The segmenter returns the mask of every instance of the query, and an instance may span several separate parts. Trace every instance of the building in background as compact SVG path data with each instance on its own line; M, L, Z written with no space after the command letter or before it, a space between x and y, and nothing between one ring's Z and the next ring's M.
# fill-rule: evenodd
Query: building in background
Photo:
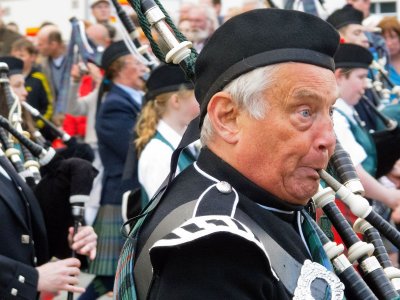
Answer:
M5 23L14 22L19 26L20 33L26 35L34 35L37 28L44 22L51 22L59 26L65 38L70 37L71 26L69 22L70 18L75 16L79 19L85 19L91 21L91 17L89 4L89 0L0 0L0 6L3 10L3 20ZM400 19L400 0L372 0L371 11L372 14L390 15L397 15ZM160 0L163 5L173 19L177 17L180 4L188 0ZM328 14L345 3L345 0L323 0L325 6ZM222 0L222 15L230 8L241 5L245 0ZM279 7L282 6L285 0L259 0L274 3ZM127 4L127 0L119 0L129 12L134 10Z

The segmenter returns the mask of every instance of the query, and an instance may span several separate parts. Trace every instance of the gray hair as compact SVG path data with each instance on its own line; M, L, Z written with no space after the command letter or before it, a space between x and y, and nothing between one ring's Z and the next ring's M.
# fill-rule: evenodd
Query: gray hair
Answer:
M239 108L245 110L252 118L259 120L265 117L265 114L268 108L268 104L265 100L264 95L265 91L270 88L276 83L278 79L276 75L284 64L276 64L255 69L235 79L226 86L222 91L230 94L233 100ZM203 146L207 144L214 135L214 129L207 114L206 113L201 130L200 139Z

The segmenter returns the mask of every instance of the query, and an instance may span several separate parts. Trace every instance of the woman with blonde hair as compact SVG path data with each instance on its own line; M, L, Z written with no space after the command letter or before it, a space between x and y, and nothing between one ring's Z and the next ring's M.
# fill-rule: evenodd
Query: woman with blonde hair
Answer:
M139 183L140 182L146 195L142 194L142 198L151 198L169 173L171 155L178 145L189 122L199 114L199 105L194 97L193 84L185 78L183 71L178 66L170 65L162 65L153 71L147 83L146 101L141 113L135 129L137 136L135 140L135 144L139 159L138 166ZM180 172L195 160L194 156L188 151L183 151L179 158L178 167L178 172Z

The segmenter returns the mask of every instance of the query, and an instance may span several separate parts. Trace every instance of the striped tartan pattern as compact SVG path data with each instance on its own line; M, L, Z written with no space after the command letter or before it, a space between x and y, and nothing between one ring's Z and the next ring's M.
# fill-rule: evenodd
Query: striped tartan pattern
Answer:
M304 220L302 224L302 228L306 242L311 253L312 259L313 261L318 263L325 267L328 270L333 273L334 273L333 267L325 251L316 231L313 226L313 221L307 213L303 211L302 214L304 216ZM331 291L329 287L325 293L325 300L331 299Z
M133 272L134 266L134 248L136 243L130 238L128 238L125 243L121 252L120 258L118 264L115 280L114 287L114 300L135 300L137 299L135 287L134 282L134 276Z
M100 207L98 214L93 226L95 231L98 235L97 253L96 258L89 266L88 272L93 274L105 276L114 276L117 266L119 256L124 240L120 233L120 229L123 223L123 220L121 214L121 205L105 205Z
M135 248L137 241L137 234L147 215L147 214L138 219L130 233L121 251L116 272L114 286L114 300L136 300L137 298L135 286L134 281L134 268ZM152 205L156 201L152 201L149 206L144 212L150 212L153 206Z

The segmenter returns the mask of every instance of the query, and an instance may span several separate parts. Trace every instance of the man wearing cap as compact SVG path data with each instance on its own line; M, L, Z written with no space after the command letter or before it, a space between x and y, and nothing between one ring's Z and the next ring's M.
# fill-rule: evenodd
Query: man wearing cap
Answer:
M133 130L137 116L140 111L144 81L142 77L147 71L146 67L131 54L123 41L119 41L110 45L104 52L102 58L102 68L106 71L100 91L99 99L102 99L103 90L107 93L98 110L95 127L98 141L99 153L104 169L100 206L94 225L95 231L99 236L98 243L98 255L89 268L89 272L97 275L81 299L96 299L112 289L118 258L123 241L120 231L120 227L123 222L121 214L122 188L121 188L123 168L130 144L133 143ZM139 187L136 171L131 178L131 188Z
M2 150L0 150L0 217L1 223L0 242L0 299L26 299L33 300L38 298L38 292L45 292L56 293L60 291L68 291L82 293L84 288L77 286L80 262L77 258L69 258L56 261L48 262L51 257L60 257L59 253L54 252L54 245L49 245L48 236L46 232L45 223L39 203L33 192L16 172ZM88 255L93 260L96 254L96 235L91 227L83 226L72 242L72 227L68 238L73 249L79 253ZM8 67L8 74L12 90L23 100L27 93L24 87L23 68L22 60L12 57L0 57L0 63L6 63ZM0 98L3 105L5 102L4 91L0 90ZM67 233L64 239L67 240Z
M346 43L351 43L356 44L365 48L369 47L368 39L365 33L365 28L362 24L363 16L362 12L354 8L352 5L348 4L342 8L335 11L325 20L336 28Z
M261 9L244 13L229 20L217 30L203 49L196 62L195 95L201 106L200 120L202 148L198 160L175 178L156 207L152 207L142 223L136 244L127 243L121 255L115 292L116 299L122 299L132 292L132 281L139 299L294 299L329 299L332 294L343 296L343 285L333 273L329 262L324 255L318 237L311 242L310 237L316 235L311 219L306 210L309 199L317 192L320 178L317 171L326 167L335 147L335 138L331 116L337 94L333 57L339 42L339 36L335 29L318 17L298 11L267 9ZM134 270L129 269L133 253L135 264ZM317 273L327 280L314 281Z

